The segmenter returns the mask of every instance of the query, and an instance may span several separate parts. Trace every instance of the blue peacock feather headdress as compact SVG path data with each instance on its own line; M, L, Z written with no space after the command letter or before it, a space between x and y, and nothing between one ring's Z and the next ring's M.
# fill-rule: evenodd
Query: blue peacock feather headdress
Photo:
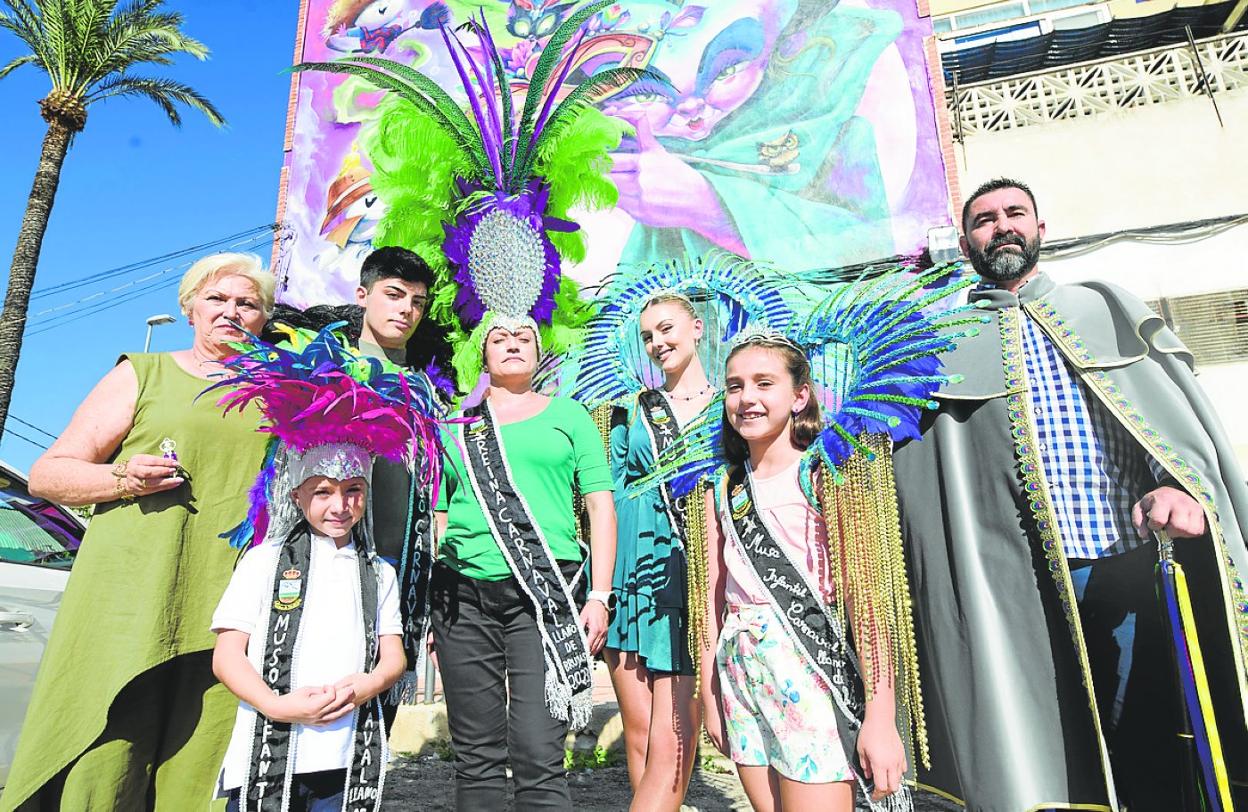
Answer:
M665 294L688 300L703 320L712 347L723 347L750 325L760 323L787 326L794 314L781 292L786 279L775 271L729 254L716 252L703 257L667 261L616 273L599 292L596 312L584 328L584 344L560 362L561 390L591 409L619 400L646 388L642 367L650 362L639 352L638 319L648 303Z
M934 312L934 305L975 282L973 278L959 279L960 263L915 273L903 265L889 270L869 269L855 281L841 286L800 317L779 325L760 322L739 336L737 342L782 342L800 349L809 358L816 395L822 408L824 427L806 453L805 468L819 462L837 480L846 461L858 451L873 460L874 452L859 440L863 435L884 434L894 443L918 437L922 411L937 408L933 393L961 376L943 373L938 355L953 348L957 339L974 334L984 319L965 306ZM632 484L630 494L646 491L665 481L678 496L689 492L699 481L714 476L723 465L723 395L719 396L718 408L709 408L657 462L653 474Z

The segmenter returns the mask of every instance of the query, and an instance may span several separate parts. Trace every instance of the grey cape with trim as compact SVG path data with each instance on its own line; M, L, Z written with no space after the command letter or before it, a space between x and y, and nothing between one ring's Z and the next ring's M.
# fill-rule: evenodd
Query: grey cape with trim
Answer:
M1241 575L1248 572L1248 489L1216 415L1192 373L1192 357L1173 332L1139 300L1111 285L1093 282L1059 286L1041 272L1015 295L1002 290L976 291L971 299L991 321L943 358L948 371L966 376L937 395L941 409L924 417L921 442L904 443L895 452L896 476L913 593L933 770L920 773L919 782L965 802L970 809L1010 812L1040 808L1115 809L1106 778L1108 755L1095 714L1080 623L1060 538L1040 527L1055 528L1040 467L1021 464L1033 434L1017 319L1032 316L1057 346L1076 375L1178 483L1204 506L1210 530L1203 538L1176 541L1176 555L1188 578L1231 782L1248 782L1248 684L1245 667L1248 615Z

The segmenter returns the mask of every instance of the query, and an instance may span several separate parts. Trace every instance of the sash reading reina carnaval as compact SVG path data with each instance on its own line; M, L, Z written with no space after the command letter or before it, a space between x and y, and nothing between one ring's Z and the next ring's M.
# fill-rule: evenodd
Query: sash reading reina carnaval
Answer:
M278 555L272 591L272 609L261 655L261 676L267 686L279 694L289 694L301 644L301 618L311 569L311 536L306 522L300 522L286 538ZM239 793L242 812L283 812L288 809L296 756L290 723L272 721L255 712L253 720L253 738L248 758L248 771ZM354 741L352 759L346 775L343 812L375 812L379 810L384 774L383 767L388 756L379 698L353 710ZM379 644L377 630L378 574L364 540L357 534L353 536L359 564L360 605L366 637L357 664L357 671L371 671L379 661Z
M798 650L828 686L839 712L836 720L841 741L866 798L871 798L870 786L863 778L855 744L865 712L863 687L856 658L848 643L846 631L825 602L803 563L794 563L756 507L752 477L743 465L731 466L726 479L720 505L721 523L728 541L739 548L768 596L770 604L785 631L796 644ZM872 808L899 811L912 808L908 790L904 784L898 791L878 802L868 800Z
M545 663L545 696L547 707L553 718L570 722L573 729L578 730L588 724L592 707L592 670L588 643L568 584L524 498L515 486L500 435L487 401L464 412L466 418L477 418L467 426L461 424L457 430L465 458L467 477L495 538L517 582L533 605L542 640Z

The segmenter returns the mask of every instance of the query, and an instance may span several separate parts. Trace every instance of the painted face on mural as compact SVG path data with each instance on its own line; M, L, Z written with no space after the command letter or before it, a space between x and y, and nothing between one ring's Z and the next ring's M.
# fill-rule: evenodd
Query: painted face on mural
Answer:
M677 6L667 3L630 3L628 31L660 38L649 67L661 80L642 79L611 99L603 108L605 113L633 121L646 117L652 134L695 141L706 139L722 120L744 104L759 88L773 53L779 34L796 10L797 0L746 0L742 2Z
M508 9L507 22L507 30L515 37L534 41L546 38L553 32L577 3L544 2L544 0L513 0Z

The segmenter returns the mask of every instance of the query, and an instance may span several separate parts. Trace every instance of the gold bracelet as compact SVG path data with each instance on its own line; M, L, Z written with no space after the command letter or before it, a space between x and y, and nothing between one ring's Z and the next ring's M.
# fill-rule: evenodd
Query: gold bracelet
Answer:
M124 479L128 474L127 469L128 463L128 459L123 459L116 462L111 470L111 474L118 479Z
M125 501L135 501L136 495L130 492L126 487L126 481L125 477L118 477L115 481L115 493L117 497Z

